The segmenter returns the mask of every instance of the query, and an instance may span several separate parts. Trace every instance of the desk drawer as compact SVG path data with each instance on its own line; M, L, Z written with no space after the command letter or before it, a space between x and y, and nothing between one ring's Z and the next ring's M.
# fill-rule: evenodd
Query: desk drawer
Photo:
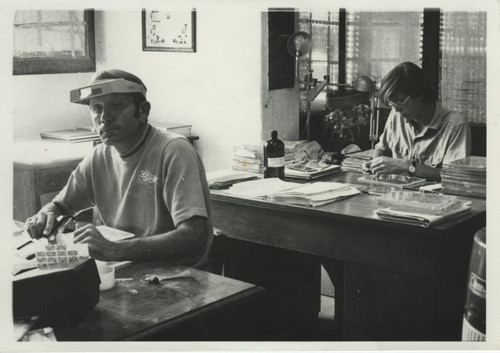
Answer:
M68 179L72 172L77 166L79 162L72 162L72 163L55 167L40 169L36 175L36 179L38 194L41 194L51 192L58 191L64 187Z

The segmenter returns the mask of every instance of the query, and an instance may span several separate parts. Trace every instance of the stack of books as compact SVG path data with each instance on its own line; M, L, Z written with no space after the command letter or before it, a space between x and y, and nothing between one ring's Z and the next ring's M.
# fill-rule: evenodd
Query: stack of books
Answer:
M379 218L396 222L426 227L454 218L458 217L470 211L470 201L462 201L453 196L447 195L423 193L414 191L402 191L392 191L378 198L377 202L379 207L375 212Z
M73 143L99 140L100 138L98 134L93 128L89 127L76 127L78 128L45 132L41 132L40 135L42 139L46 139L62 141Z
M441 183L443 192L449 194L486 198L486 157L470 156L465 158L443 165L441 172Z
M342 171L358 172L362 174L363 170L362 165L366 162L371 160L373 156L373 149L371 150L361 151L348 154L347 153L341 163L341 167Z
M263 145L239 145L237 146L233 146L233 158L232 169L235 170L263 174L265 169L263 162Z

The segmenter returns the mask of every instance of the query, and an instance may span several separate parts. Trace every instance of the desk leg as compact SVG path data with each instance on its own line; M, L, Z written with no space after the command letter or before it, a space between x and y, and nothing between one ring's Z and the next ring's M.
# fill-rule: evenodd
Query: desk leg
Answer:
M339 260L335 260L330 258L322 258L321 262L324 268L331 280L334 287L335 293L334 301L335 309L335 314L334 319L335 325L335 329L339 337L343 337L343 329L344 307L344 294L345 290L344 281L344 262Z
M449 281L440 277L430 277L408 274L345 262L345 284L344 341L441 341L460 340L460 334L465 294L461 279Z
M320 306L320 280L321 272L319 260L315 257L308 255L225 237L220 241L224 243L223 247L224 276L255 284L266 288L266 293L263 307L256 310L261 310L266 326L267 335L272 339L275 333L307 331L316 325ZM292 339L290 336L284 339Z

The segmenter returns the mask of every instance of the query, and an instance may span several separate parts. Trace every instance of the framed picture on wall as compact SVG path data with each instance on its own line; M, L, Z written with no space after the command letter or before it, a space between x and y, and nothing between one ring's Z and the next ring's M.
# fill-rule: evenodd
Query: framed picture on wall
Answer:
M196 52L196 11L161 11L142 9L142 23L143 51L161 51L184 52Z

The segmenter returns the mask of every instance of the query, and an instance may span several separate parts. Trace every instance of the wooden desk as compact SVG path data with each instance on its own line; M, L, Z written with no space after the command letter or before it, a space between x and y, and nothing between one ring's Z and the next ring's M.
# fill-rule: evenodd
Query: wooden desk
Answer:
M129 281L117 282L115 287L107 291L100 292L100 301L91 313L87 315L83 322L73 327L61 327L53 329L58 341L92 341L147 340L157 337L168 339L168 333L177 328L202 320L208 316L237 306L255 299L263 294L264 290L254 285L216 275L191 268L181 267L168 267L161 263L133 263L116 270L116 278L133 278ZM191 277L167 280L158 285L144 284L141 280L145 274L172 275L186 270L190 269ZM195 336L198 332L188 332L186 337Z
M212 195L213 225L233 241L253 247L283 249L299 254L308 254L312 260L328 258L342 261L344 277L343 328L343 339L351 341L368 340L396 341L401 340L460 340L466 289L467 271L474 232L485 226L486 210L486 200L472 199L472 211L465 216L428 228L404 225L378 219L372 213L377 207L375 195L361 195L315 208L277 204L267 201L238 198L213 190ZM275 264L273 268L261 269L265 274L244 275L248 278L270 277L281 278L279 264ZM355 181L360 174L344 173L321 179L336 181ZM303 288L274 288L276 301L288 298L290 293ZM319 293L319 281L311 282L308 292ZM225 264L225 270L238 279L238 271L231 271L230 264ZM310 278L317 276L318 267L311 267ZM253 271L254 263L248 263L247 271ZM301 306L290 306L291 310L298 310ZM310 308L317 307L317 303L311 303Z

